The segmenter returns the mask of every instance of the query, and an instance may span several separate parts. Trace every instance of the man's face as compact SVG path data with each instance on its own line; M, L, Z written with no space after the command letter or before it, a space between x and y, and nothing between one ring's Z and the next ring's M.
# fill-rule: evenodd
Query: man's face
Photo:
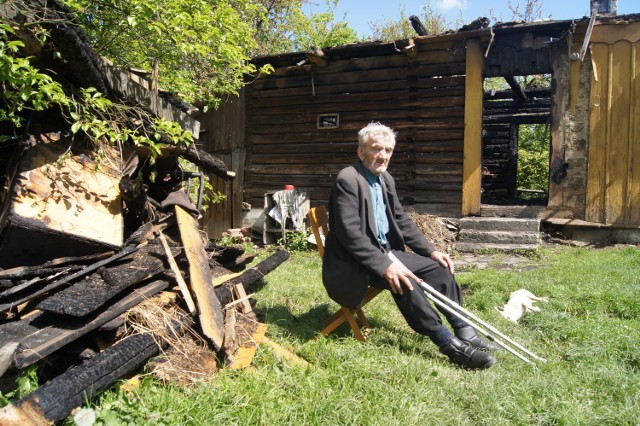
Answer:
M394 150L394 143L389 141L385 141L379 138L377 139L373 136L366 142L364 149L359 147L357 151L358 156L364 165L370 172L376 176L378 176L386 170Z

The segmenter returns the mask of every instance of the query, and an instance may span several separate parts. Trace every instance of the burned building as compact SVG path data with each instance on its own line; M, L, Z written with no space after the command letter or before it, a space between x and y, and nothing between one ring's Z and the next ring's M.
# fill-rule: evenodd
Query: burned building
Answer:
M396 152L390 166L404 205L420 212L460 218L475 216L533 216L541 219L543 225L561 227L568 235L598 229L614 240L637 241L640 222L639 168L637 111L639 15L596 14L571 20L524 23L497 23L490 27L423 36L392 42L371 42L254 59L257 64L272 63L276 72L252 80L240 97L201 118L203 128L211 131L202 137L206 150L225 156L239 174L232 191L233 203L226 206L227 227L241 226L247 203L255 209L250 224L260 220L256 213L264 207L264 194L289 184L309 193L312 205L325 204L336 172L355 159L356 132L370 121L380 121L398 131ZM547 187L528 192L517 182L519 129L524 125L544 125ZM506 88L491 90L486 82L500 79ZM588 232L586 238L601 238Z

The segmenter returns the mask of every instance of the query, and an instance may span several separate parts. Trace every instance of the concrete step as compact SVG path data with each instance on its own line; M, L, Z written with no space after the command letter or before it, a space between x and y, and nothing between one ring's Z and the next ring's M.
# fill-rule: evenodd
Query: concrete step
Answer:
M481 204L481 217L490 217L495 216L495 217L518 218L539 218L542 213L546 210L546 206L520 206L498 205Z
M459 220L460 229L484 230L491 231L514 231L535 232L539 232L540 228L540 220L533 218L516 218L494 217L467 217Z
M457 238L457 242L482 243L509 244L538 244L540 236L539 232L516 231L492 231L468 229L461 229L458 234Z
M459 220L459 230L455 246L458 251L475 251L485 249L490 249L503 251L524 250L534 250L539 247L540 239L540 220L535 218L491 217L467 217Z
M507 252L511 251L520 250L536 250L539 248L539 244L505 244L483 243L468 243L456 242L455 247L456 250L462 252L470 252L482 250L494 250Z

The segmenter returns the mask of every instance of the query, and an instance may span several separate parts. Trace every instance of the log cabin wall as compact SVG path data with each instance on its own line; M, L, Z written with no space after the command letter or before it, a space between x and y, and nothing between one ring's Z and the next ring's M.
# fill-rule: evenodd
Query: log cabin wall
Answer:
M211 175L209 177L214 190L226 195L226 199L218 203L210 203L207 209L203 214L204 227L211 238L219 238L224 231L237 226L241 222L242 204L242 194L244 182L245 142L245 111L244 92L237 97L231 97L223 102L217 110L211 110L199 118L201 125L201 134L199 140L205 150L223 160L230 171L236 172L236 178L230 182Z
M288 183L308 193L313 205L326 203L336 173L356 160L357 132L369 122L378 121L390 126L398 133L395 153L389 168L396 180L399 195L404 203L417 211L458 217L461 213L464 139L466 41L462 36L450 37L418 37L414 45L404 48L395 43L360 45L356 48L332 48L313 65L301 55L286 55L258 60L274 64L276 73L259 78L247 87L247 153L245 175L244 199L255 207L262 207L265 193L281 189ZM336 121L336 126L323 128L318 122L325 115Z

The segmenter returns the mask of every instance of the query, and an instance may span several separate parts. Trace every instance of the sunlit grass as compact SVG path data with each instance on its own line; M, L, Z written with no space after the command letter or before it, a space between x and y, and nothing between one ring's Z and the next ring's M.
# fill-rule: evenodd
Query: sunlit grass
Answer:
M570 248L546 249L530 261L539 266L521 271L475 270L457 275L464 290L468 309L549 362L529 365L503 350L497 354L499 363L487 371L469 371L454 367L429 341L408 329L388 294L382 293L365 309L373 329L366 343L357 342L345 325L328 337L315 339L325 319L338 307L327 296L320 281L321 265L316 253L297 253L267 276L255 296L269 326L267 335L310 363L308 368L280 358L267 346L261 346L252 362L255 368L238 371L220 370L210 383L188 389L164 386L147 378L134 394L116 390L103 393L95 403L99 422L110 424L223 425L417 425L426 424L449 425L635 425L640 417L640 272L640 251L634 247L593 250ZM493 308L505 303L511 290L525 288L540 296L549 296L549 303L537 303L543 311L525 316L519 324L508 323Z

